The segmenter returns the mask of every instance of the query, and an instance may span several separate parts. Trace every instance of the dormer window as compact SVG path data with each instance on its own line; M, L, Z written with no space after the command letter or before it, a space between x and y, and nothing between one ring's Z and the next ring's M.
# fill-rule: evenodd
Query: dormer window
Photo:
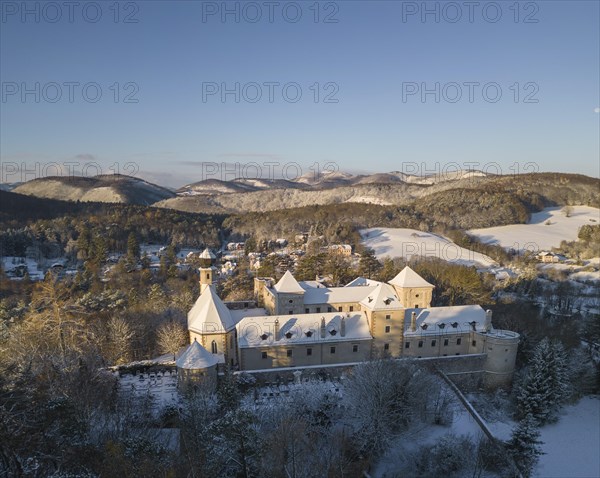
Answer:
M265 340L267 340L268 336L267 334L263 334L259 337L264 341Z
M451 322L451 326L454 328L457 328L458 327L458 323L457 322L453 322L452 324Z
M291 339L293 336L294 335L290 332L287 332L285 335L285 336L287 339Z
M338 332L334 329L330 330L329 333L333 336L335 336L337 333Z
M369 295L368 300L369 303L372 302L373 298L372 300L372 296L371 298Z
M444 329L446 324L442 322L443 323L439 323L438 326L440 329Z
M421 325L421 327L423 330L427 330L428 326L429 325L425 323Z
M476 327L477 323L476 321L472 321L468 324L472 327L473 331L476 331Z
M391 303L391 299L390 298L386 298L384 301L385 305L389 305Z
M312 338L313 332L309 330L309 331L306 332L305 335L310 338L311 336Z

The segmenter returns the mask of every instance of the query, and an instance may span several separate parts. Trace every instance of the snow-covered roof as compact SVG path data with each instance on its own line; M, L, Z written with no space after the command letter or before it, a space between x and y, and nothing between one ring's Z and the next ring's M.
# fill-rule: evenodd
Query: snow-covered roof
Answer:
M358 312L348 314L343 313L308 314L275 316L252 317L244 319L237 324L238 346L242 348L269 346L283 346L297 344L304 344L364 340L372 340L366 315ZM279 320L279 340L275 340L275 320ZM325 338L321 338L321 325L323 318L325 322L326 332ZM345 324L345 335L341 336L341 329L342 317Z
M413 270L407 266L395 277L388 282L399 287L413 288L418 287L435 287L429 283Z
M176 361L177 368L188 369L205 369L216 365L219 361L219 356L209 353L196 339Z
M280 293L304 293L304 290L288 269L283 276L279 281L273 288Z
M484 309L477 305L466 305L464 306L459 306L437 307L419 310L415 310L417 314L416 320L417 324L417 328L416 332L411 332L411 314L412 310L407 310L405 318L405 335L415 335L463 333L474 330L471 324L474 322L476 332L485 332L485 321L486 315Z
M362 299L361 304L373 310L390 309L399 309L401 306L400 301L397 296L393 287L387 284L379 283L371 293Z
M212 252L207 248L199 255L200 260L201 259L208 259L212 260L216 259L216 258Z
M349 287L368 286L374 286L380 284L381 282L359 276L355 279L349 283L345 285L345 287Z
M359 302L370 293L373 292L376 286L363 286L361 287L344 287L322 288L313 288L305 290L304 299L304 304L307 305L340 303Z
M218 333L230 330L234 327L236 323L229 310L218 296L213 285L209 285L199 297L188 314L188 329L197 333Z
M247 309L234 309L229 311L235 323L240 322L243 318L248 317L264 316L268 314L265 308L251 308Z

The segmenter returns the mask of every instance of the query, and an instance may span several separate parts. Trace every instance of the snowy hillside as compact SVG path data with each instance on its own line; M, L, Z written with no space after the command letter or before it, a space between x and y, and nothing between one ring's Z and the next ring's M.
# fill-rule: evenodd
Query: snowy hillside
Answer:
M517 250L544 250L559 246L562 240L572 241L577 239L578 230L582 226L588 224L600 224L600 209L587 206L573 206L573 211L568 218L559 208L547 208L540 212L533 214L528 224L519 224L480 229L474 229L467 232L471 235L478 237L481 242L491 244L498 244L505 248L511 248Z
M376 255L380 259L387 256L394 257L403 257L407 259L418 257L437 257L446 261L463 265L481 267L491 267L497 265L491 258L483 254L460 247L445 237L412 229L382 228L371 228L360 231L363 244L373 249Z

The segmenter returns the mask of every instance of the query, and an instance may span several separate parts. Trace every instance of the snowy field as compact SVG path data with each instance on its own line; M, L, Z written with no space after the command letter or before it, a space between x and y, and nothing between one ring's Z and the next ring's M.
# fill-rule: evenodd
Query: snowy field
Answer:
M573 211L570 217L566 217L560 208L547 208L538 213L533 213L528 224L518 224L466 231L471 235L478 237L481 242L491 244L498 244L507 249L536 251L547 250L559 246L562 240L573 241L577 239L579 228L584 225L600 225L600 209L586 206L573 206ZM549 221L549 225L545 224Z
M547 454L542 455L534 476L542 478L596 478L600 477L600 399L596 397L584 397L576 405L565 407L558 423L545 426L541 429L542 450Z
M394 257L402 257L408 260L418 257L436 257L452 263L483 268L491 267L497 265L491 258L483 254L460 247L445 237L434 234L412 229L396 228L371 228L360 231L363 244L373 249L377 257L381 259L387 256Z

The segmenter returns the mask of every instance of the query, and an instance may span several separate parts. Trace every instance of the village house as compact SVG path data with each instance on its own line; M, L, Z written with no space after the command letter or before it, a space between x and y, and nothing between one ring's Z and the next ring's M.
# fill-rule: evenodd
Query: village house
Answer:
M218 296L212 283L214 256L207 250L201 255L202 265L200 272L201 294L187 316L190 341L196 350L199 345L215 357L215 363L226 364L234 370L253 372L285 368L324 367L345 364L349 365L381 357L427 359L457 358L477 358L477 373L482 375L487 385L493 386L510 384L514 370L519 337L516 332L493 329L491 310L486 311L478 305L431 307L433 286L407 266L387 284L359 277L343 287L327 287L316 281L297 281L289 270L276 282L270 278L255 278L255 299L260 307L248 309L229 309Z

